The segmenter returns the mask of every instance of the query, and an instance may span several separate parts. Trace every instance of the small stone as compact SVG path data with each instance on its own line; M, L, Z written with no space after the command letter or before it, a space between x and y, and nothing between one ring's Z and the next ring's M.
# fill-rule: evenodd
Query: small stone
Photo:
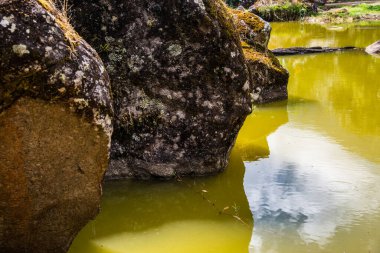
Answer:
M380 40L378 41L377 41L370 45L366 47L365 51L369 54L380 54Z

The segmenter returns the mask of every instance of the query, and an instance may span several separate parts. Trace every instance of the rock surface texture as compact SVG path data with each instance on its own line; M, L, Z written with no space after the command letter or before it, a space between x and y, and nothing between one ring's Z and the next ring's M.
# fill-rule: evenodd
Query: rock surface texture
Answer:
M253 94L254 103L261 104L285 99L288 97L287 90L289 75L288 71L284 68L282 66L278 60L268 48L268 44L270 36L271 30L270 24L259 17L247 11L234 10L229 9L234 18L234 22L240 35L241 43L250 73L250 82L252 83L254 95Z
M112 130L111 120L112 110L108 75L95 51L78 36L52 6L46 1L38 1L0 0L0 200L0 252L15 253L66 252L74 237L85 224L97 214L100 200L101 190L100 184L108 163L109 147Z
M380 54L380 40L378 41L377 41L367 47L366 47L365 51L369 54Z
M110 168L107 174L107 179L118 179L128 177L137 177L141 178L160 177L167 178L183 175L205 175L218 172L225 168L237 134L247 115L251 112L252 98L248 72L239 39L224 3L219 0L132 0L128 1L116 0L72 0L72 21L77 30L100 54L111 77L116 121L113 137Z

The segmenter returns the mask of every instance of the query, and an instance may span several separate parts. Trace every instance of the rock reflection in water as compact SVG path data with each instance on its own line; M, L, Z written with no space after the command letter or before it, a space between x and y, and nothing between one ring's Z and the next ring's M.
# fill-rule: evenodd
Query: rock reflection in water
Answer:
M344 52L346 53L327 54L291 57L282 57L282 62L288 69L292 73L288 90L291 97L295 96L316 102L311 106L298 106L293 103L289 108L290 120L302 127L308 129L312 128L331 137L347 149L371 161L380 163L379 149L380 137L380 90L379 79L380 59L370 56L363 52Z
M287 101L282 101L280 102L272 103L268 106L259 106L255 108L253 113L247 117L245 123L239 133L235 147L236 150L244 161L254 161L268 157L270 153L267 141L267 136L276 131L278 127L288 122L288 113L286 107Z

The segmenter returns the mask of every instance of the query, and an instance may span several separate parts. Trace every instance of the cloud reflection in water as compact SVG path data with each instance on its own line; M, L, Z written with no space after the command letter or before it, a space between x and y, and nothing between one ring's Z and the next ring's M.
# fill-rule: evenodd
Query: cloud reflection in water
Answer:
M244 184L251 210L254 215L255 224L251 245L251 252L288 252L284 250L277 251L279 247L283 248L285 244L280 240L286 240L287 244L300 245L314 244L319 248L326 246L334 237L339 230L348 230L357 221L370 214L377 214L380 206L380 176L378 172L378 165L370 162L353 153L349 152L329 138L311 130L302 130L294 127L287 123L267 138L270 149L270 157L252 162L245 162L246 172Z

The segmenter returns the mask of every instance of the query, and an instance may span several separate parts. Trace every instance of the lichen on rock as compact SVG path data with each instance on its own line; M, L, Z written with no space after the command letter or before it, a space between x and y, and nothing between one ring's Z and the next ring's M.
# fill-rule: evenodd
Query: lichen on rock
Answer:
M26 1L2 0L0 4L0 142L0 252L14 253L29 252L37 253L54 252L66 252L73 238L85 224L97 214L100 202L101 188L100 184L108 164L109 148L112 131L112 109L109 79L101 60L90 46L76 34L77 40L73 44L73 30L67 31L68 27L63 25L52 6L41 5L41 1L33 0Z
M115 113L115 130L113 136L110 168L107 174L107 179L118 179L126 177L136 177L143 178L158 177L167 178L184 175L205 175L221 171L226 167L232 145L245 118L251 112L252 98L252 87L248 85L248 72L236 29L224 3L220 0L188 0L160 1L156 0L108 1L95 0L90 2L82 0L73 0L72 5L72 20L75 28L100 54L111 76Z
M0 74L1 85L0 90L0 112L8 107L21 96L29 96L50 101L65 101L75 110L86 115L92 122L102 122L101 127L110 134L112 130L112 126L107 118L111 118L112 112L111 99L109 93L109 79L101 61L96 52L84 41L80 40L75 48L71 48L72 39L61 26L53 14L49 12L35 0L24 3L9 0L2 2L1 8L0 19L7 17L12 17L11 22L21 28L11 32L7 27L1 27L0 36L2 40ZM80 98L87 101L87 107L78 104L76 98ZM94 108L100 112L93 113ZM28 9L31 14L23 10ZM95 118L96 115L104 119Z

